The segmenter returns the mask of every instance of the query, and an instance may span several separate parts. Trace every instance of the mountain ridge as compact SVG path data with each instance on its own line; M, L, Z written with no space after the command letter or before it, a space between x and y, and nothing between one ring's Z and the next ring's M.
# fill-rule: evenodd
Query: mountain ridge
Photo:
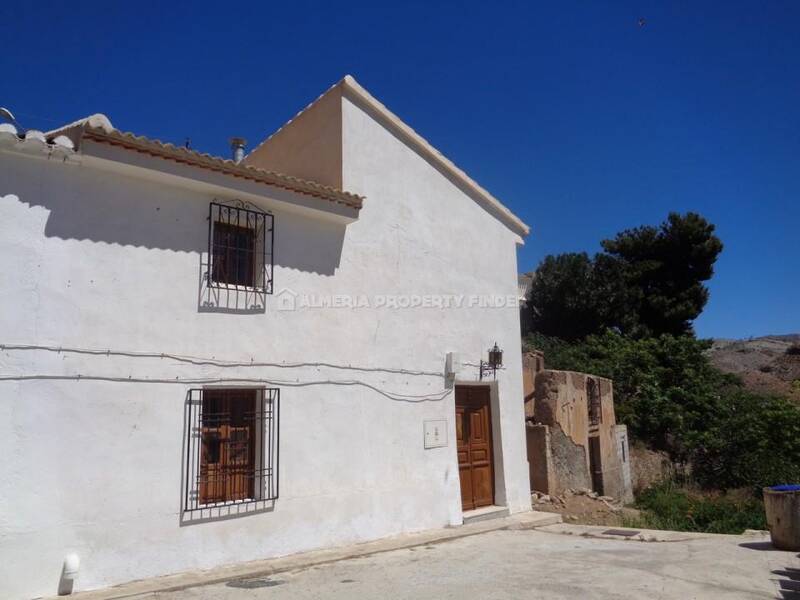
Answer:
M800 355L790 353L788 349L800 344L800 333L771 335L742 339L714 339L709 354L710 362L722 371L739 376L747 389L760 393L781 395L800 403Z

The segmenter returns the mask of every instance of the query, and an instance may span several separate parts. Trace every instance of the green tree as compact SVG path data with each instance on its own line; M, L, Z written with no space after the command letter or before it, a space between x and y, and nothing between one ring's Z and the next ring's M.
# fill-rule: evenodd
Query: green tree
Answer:
M538 267L533 280L528 303L532 308L531 320L535 331L569 340L579 339L596 331L601 324L601 318L595 302L594 285L593 262L586 253L566 253L555 256L547 256Z
M723 489L800 481L800 409L788 400L746 392L737 378L718 371L707 359L710 342L696 339L691 324L707 304L709 292L703 283L712 278L714 264L723 247L712 224L696 213L672 214L658 227L646 226L621 232L614 239L602 241L604 251L591 258L585 253L547 256L537 269L529 299L534 332L525 339L526 345L544 351L548 368L594 373L613 380L617 421L627 424L633 436L651 446L668 451L675 461L690 463L693 477L703 486ZM711 507L708 518L716 523L716 508Z
M714 264L723 247L722 242L714 233L716 227L698 214L690 212L685 215L670 213L667 220L658 227L646 226L621 232L613 239L603 241L602 246L608 254L620 260L624 266L625 280L628 287L639 291L636 297L637 305L629 307L638 315L639 334L651 335L668 334L677 335L692 333L691 321L700 315L708 300L709 292L703 283L712 277Z
M585 253L569 253L545 257L536 270L528 300L532 331L572 341L610 329L635 337L656 336L662 334L680 335L692 333L691 321L700 314L708 299L708 291L703 283L713 275L713 266L722 248L722 243L714 234L714 226L695 213L683 215L672 213L659 227L645 226L621 232L614 239L602 241L604 251L591 258Z

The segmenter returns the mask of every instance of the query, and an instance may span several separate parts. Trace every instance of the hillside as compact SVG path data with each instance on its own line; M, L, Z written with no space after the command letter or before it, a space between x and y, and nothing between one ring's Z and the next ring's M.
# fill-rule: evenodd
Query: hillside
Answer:
M776 394L787 396L800 403L800 355L786 353L793 344L800 344L800 334L770 336L741 340L716 339L709 353L711 363L723 371L738 375L748 389L759 392Z

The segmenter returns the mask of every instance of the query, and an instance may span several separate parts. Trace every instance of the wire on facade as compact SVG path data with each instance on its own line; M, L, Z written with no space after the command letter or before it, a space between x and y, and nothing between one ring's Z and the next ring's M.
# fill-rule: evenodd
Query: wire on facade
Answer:
M362 367L323 362L304 362L290 363L256 362L252 356L249 362L233 361L202 357L143 351L135 351L61 347L41 345L15 344L0 344L0 350L15 350L26 351L37 350L61 353L72 353L93 355L120 356L135 358L156 358L167 359L201 366L236 367L264 367L287 368L320 367L343 370L350 370L364 372L383 372L393 374L420 376L444 377L442 372L381 367Z
M35 375L8 375L0 376L0 381L60 380L65 381L97 381L135 383L155 383L159 384L174 383L189 385L218 384L224 383L229 384L258 384L288 387L304 387L322 385L358 386L370 389L391 400L415 403L430 401L442 401L452 392L452 388L426 394L417 395L389 392L366 382L355 380L323 380L306 382L264 379L258 378L184 378L176 377L175 379L153 378L116 377L77 374L71 375L59 375L37 374Z

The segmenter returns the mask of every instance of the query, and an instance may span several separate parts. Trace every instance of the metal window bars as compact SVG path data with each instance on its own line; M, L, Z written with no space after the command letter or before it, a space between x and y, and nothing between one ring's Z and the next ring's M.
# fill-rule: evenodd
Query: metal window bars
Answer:
M253 504L277 499L279 494L279 427L280 391L276 388L205 388L189 390L186 405L185 481L183 509L187 512L234 505Z
M205 275L208 287L226 289L244 289L267 294L273 293L273 268L274 216L245 201L233 200L225 203L213 202L209 205L208 252L208 269Z

